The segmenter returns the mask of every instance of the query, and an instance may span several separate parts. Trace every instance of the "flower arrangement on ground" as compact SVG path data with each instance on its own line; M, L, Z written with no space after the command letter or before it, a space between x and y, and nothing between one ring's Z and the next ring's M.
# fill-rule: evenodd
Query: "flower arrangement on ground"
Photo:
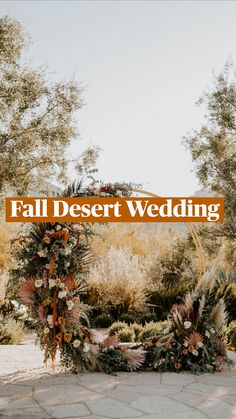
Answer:
M170 324L169 329L162 335L156 336L144 343L144 348L147 352L145 368L164 371L172 371L189 370L196 373L201 372L207 372L222 371L225 363L232 363L227 357L227 353L221 335L223 332L222 328L226 320L227 315L223 299L217 301L216 296L216 292L219 286L217 278L217 270L214 266L211 270L205 273L198 283L192 294L188 294L184 302L173 306L169 316Z

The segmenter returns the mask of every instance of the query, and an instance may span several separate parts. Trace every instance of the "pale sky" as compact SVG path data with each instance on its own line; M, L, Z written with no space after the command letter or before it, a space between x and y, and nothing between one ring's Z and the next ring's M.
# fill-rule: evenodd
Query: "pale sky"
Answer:
M190 155L181 144L181 139L187 132L199 127L203 120L204 111L195 106L196 101L212 80L212 69L219 73L230 54L236 62L236 1L216 1L107 1L0 1L1 16L8 14L20 20L33 40L27 53L34 65L46 65L50 71L52 79L70 78L74 74L84 87L83 97L85 105L78 115L78 126L80 130L80 141L74 142L70 150L73 155L90 145L99 145L103 150L98 162L99 177L105 181L130 181L143 183L144 187L163 196L187 196L200 188L195 175L191 172L192 166Z

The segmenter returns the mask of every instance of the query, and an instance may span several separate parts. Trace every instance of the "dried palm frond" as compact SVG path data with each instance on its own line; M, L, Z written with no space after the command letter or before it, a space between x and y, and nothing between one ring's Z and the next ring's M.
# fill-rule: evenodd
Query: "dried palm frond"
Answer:
M225 304L223 298L221 298L213 309L211 315L212 319L215 324L216 329L219 331L225 323L227 319L228 316L225 308Z
M196 347L199 342L203 343L203 336L200 334L196 332L192 332L190 336L185 338L187 339L186 340L189 344L190 345Z
M128 366L128 367L132 372L140 367L141 367L145 360L146 353L144 350L140 349L132 350L134 349L128 349L124 351L124 355L126 359Z
M19 291L19 296L22 301L26 304L30 305L33 304L35 297L36 289L35 285L35 281L33 277L31 277L23 283L21 285Z
M105 347L112 347L116 348L119 344L119 340L117 336L115 335L113 336L107 336L103 341L102 345Z

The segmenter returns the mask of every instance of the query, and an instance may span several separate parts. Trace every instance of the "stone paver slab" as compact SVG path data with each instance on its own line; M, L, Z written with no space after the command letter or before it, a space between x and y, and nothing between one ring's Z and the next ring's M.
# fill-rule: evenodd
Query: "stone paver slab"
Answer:
M136 416L141 416L142 412L134 408L127 406L126 404L116 400L110 398L106 398L104 399L96 400L89 402L85 403L89 408L90 412L91 410L94 415L99 415L105 418L121 418L128 417L130 418Z
M80 417L84 418L90 415L90 411L88 409L84 404L80 403L76 403L72 404L62 405L48 406L46 407L46 411L54 418L63 418L74 417L72 418Z
M50 405L63 404L67 404L83 402L101 398L104 396L91 390L85 388L81 386L69 384L70 385L45 386L35 388L35 393L34 397L40 404L46 406Z
M147 395L141 397L135 401L130 404L131 407L138 409L146 413L154 414L169 413L184 412L184 413L192 410L187 406L175 400L168 398L168 396L152 395Z

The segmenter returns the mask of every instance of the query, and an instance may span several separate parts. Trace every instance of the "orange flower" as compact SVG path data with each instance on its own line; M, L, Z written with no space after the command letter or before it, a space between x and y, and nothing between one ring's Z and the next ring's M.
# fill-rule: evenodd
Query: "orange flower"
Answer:
M70 234L68 230L62 230L58 231L56 234L55 232L55 237L56 237L63 240L66 244L67 243L70 237Z
M180 369L181 368L181 364L177 362L177 363L174 364L174 365L176 369Z
M55 285L58 286L61 284L61 281L58 277L55 281Z
M191 345L188 347L188 351L192 353L194 350L195 349L193 345Z
M171 349L172 348L172 344L170 343L168 343L165 345L166 349Z
M63 327L65 323L65 322L64 318L60 316L58 319L58 322L61 327Z
M68 343L70 342L72 338L72 334L70 333L65 333L64 336L64 340L67 344Z
M43 239L43 242L47 244L50 244L51 240L49 236L47 235L45 235Z
M44 300L43 301L41 304L44 308L45 307L51 304L52 302L49 298Z

